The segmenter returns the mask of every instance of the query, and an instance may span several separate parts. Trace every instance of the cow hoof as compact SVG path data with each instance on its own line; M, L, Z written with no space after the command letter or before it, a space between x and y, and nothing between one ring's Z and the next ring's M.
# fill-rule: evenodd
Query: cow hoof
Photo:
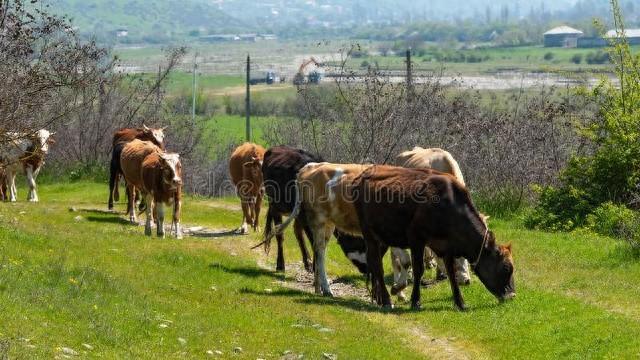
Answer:
M421 303L420 302L416 302L411 305L411 309L413 310L417 310L418 311L422 309Z
M396 295L400 293L406 288L406 284L404 285L396 285L394 284L391 289L391 295Z
M382 309L385 311L389 311L394 309L394 305L390 303L388 304L386 304L382 305Z
M470 285L470 279L461 279L463 280L459 280L458 283L459 285L463 285L465 286Z
M180 233L181 234L177 234L176 237L178 240L182 240L183 239L183 235Z
M467 309L466 305L462 304L463 305L456 305L456 309L463 312L467 310Z
M334 296L330 289L327 289L322 292L322 294L323 296L328 297L334 297Z
M146 226L145 231L146 232L144 232L146 236L151 236L152 234L151 228L149 227L147 228Z

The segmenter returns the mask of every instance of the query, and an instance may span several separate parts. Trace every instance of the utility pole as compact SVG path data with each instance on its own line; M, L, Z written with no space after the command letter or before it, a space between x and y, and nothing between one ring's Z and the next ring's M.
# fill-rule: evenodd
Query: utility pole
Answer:
M197 74L197 51L194 56L193 67L193 79L192 83L193 87L192 92L192 123L195 123L196 105L196 96Z
M250 113L251 109L250 105L250 57L248 53L246 64L246 96L245 100L246 130L246 140L247 142L251 141L251 134Z
M411 48L406 49L406 74L407 96L407 102L411 102L412 101L413 93L413 84L412 73L411 52Z

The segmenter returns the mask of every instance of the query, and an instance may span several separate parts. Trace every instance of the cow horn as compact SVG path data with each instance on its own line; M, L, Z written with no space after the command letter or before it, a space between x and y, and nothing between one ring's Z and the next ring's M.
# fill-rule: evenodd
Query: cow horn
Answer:
M168 125L163 127L159 130L165 131L163 130L166 130L169 126Z
M145 124L141 125L143 126L143 129L147 131L150 130Z
M48 135L50 136L54 136L57 132L52 132Z

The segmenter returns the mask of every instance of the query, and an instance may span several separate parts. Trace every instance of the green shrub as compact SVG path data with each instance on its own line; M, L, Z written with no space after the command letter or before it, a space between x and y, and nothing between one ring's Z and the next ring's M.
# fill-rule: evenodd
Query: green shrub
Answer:
M640 217L637 212L630 209L623 205L618 205L611 202L605 202L599 206L590 214L586 217L586 227L600 234L615 237L625 237L631 235L632 237L640 235L640 224Z
M571 58L571 62L575 64L581 64L583 57L583 55L581 54L574 54Z
M552 52L548 52L544 54L544 60L549 61L554 59L554 54Z

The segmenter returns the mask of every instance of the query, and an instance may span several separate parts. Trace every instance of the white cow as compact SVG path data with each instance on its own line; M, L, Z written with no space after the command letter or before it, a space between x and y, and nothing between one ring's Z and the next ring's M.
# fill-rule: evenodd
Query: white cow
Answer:
M27 200L33 202L39 201L36 189L36 178L44 162L44 156L48 153L49 145L54 142L52 137L54 134L42 128L34 133L7 133L0 141L0 166L4 168L6 176L7 189L9 193L9 201L14 202L17 200L17 190L15 182L15 178L19 170L22 169L26 176L29 189Z

